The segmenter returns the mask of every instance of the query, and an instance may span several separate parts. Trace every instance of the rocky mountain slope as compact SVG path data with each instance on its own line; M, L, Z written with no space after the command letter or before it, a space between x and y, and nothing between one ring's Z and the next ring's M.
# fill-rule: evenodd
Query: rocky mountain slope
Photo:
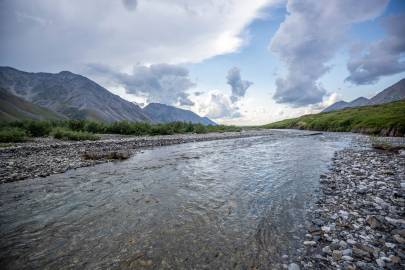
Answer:
M65 119L65 117L45 108L39 106L24 100L16 96L11 94L7 91L0 88L0 121L12 121L24 119L34 119L38 120L51 119Z
M140 121L150 121L150 118L145 115L140 107L113 94L101 86L85 77L66 71L55 74L49 73L30 73L21 71L7 67L0 67L0 87L19 98L23 99L36 105L46 108L55 112L68 118L81 119L90 119L110 122L119 120Z
M206 125L215 125L215 123L206 117L201 117L191 111L177 108L172 106L157 103L153 103L142 109L136 104L123 99L118 96L113 94L103 87L83 76L66 71L55 74L49 73L32 73L20 71L16 69L8 67L0 67L0 86L2 98L1 116L0 120L37 119L48 119L63 118L96 120L110 122L125 120L132 121L165 122L181 121L205 124Z
M350 107L358 107L362 106L382 104L391 102L405 99L405 78L395 84L385 89L372 98L368 99L363 97L360 97L350 102L339 101L324 109L322 112L328 112L342 109Z
M157 103L149 103L143 110L144 113L154 121L164 123L178 121L197 123L200 123L206 125L216 125L216 123L206 117L201 117L193 112L188 110L186 110L163 104Z

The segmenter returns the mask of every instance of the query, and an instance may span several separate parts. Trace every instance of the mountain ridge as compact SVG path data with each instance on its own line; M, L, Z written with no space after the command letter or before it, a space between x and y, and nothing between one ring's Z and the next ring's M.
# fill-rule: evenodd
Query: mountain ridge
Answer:
M216 125L216 123L206 117L202 117L191 111L164 104L158 103L150 103L142 109L153 121L158 122L165 123L177 121L182 121L187 122L198 123L206 125Z
M35 111L40 111L38 108L49 110L53 112L57 115L66 118L95 120L109 122L124 120L139 122L149 122L190 121L194 123L202 123L206 125L216 125L213 121L205 117L200 116L191 111L164 104L156 105L152 105L157 111L155 112L149 109L143 109L138 105L132 102L126 100L112 93L87 77L67 71L62 71L58 73L35 72L26 72L10 67L0 67L0 88L7 92L8 100L21 100L25 102L23 107L35 107ZM18 118L19 107L12 108L12 103L8 102L8 110L13 111L15 115L9 117L5 115L4 118ZM23 118L31 116L32 119L43 119L44 115L37 116L26 113ZM164 108L165 113L158 113ZM10 98L11 94L15 98Z
M392 102L405 99L405 78L392 85L386 88L380 92L370 99L364 98L366 97L361 97L357 98L350 102L342 101L338 101L321 111L323 112L327 112L344 109L344 108L365 106L383 104Z

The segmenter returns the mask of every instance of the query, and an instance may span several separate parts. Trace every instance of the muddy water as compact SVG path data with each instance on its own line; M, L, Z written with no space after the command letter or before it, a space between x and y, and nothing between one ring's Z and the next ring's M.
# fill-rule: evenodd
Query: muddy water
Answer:
M294 253L303 236L306 210L315 200L320 173L326 169L335 151L347 146L351 139L349 135L326 134L315 136L304 136L306 132L290 132L276 132L271 136L182 144L146 150L128 160L69 171L63 174L0 185L0 263L3 269L246 269L253 268L264 269L280 267L281 255Z

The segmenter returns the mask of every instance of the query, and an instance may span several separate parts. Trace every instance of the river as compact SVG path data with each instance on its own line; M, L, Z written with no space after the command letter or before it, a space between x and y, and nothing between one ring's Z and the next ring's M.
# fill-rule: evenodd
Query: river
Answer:
M267 269L280 266L282 254L292 255L300 245L304 236L307 210L316 199L320 174L327 169L334 152L348 146L354 135L330 133L312 136L303 131L275 131L274 135L268 136L179 144L144 150L126 161L108 163L69 171L62 174L10 183L0 185L0 264L3 269L256 269Z

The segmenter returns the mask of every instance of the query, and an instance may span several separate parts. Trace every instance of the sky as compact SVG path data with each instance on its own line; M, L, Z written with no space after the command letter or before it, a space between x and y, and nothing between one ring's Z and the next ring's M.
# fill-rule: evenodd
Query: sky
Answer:
M264 124L309 113L315 113L339 100L349 101L361 96L370 97L405 77L405 0L209 0L204 1L186 0L0 0L0 66L9 66L29 72L57 72L68 70L85 76L95 81L121 97L143 106L153 101L188 109L222 124L251 125Z

